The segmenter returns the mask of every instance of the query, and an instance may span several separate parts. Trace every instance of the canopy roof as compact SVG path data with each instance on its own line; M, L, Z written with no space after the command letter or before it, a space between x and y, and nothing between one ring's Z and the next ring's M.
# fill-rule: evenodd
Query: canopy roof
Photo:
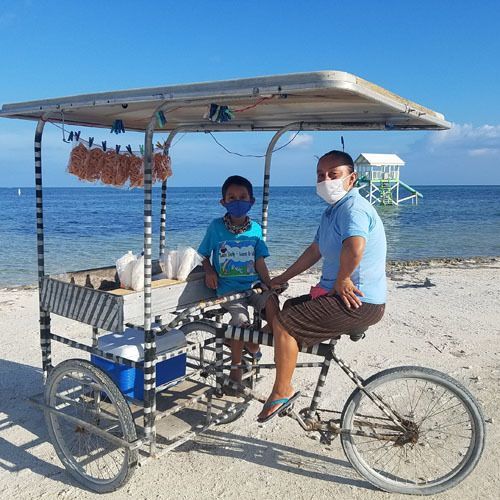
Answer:
M361 153L355 161L355 165L388 166L404 166L405 162L396 154L383 154L365 153Z
M194 131L219 130L233 131L242 130L276 130L297 121L296 129L309 130L359 130L446 129L450 127L443 115L401 97L349 73L337 71L320 71L220 81L87 94L3 105L0 117L37 120L43 117L51 121L78 125L110 128L115 120L122 120L126 130L144 130L161 105L167 120L166 126L156 130L171 130L181 126ZM224 123L214 123L204 116L211 103L228 106L235 111L233 119Z

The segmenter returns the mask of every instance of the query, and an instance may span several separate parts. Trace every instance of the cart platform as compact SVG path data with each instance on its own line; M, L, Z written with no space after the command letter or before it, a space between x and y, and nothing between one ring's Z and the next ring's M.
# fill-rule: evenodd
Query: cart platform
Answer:
M143 291L136 291L120 288L115 267L111 266L43 277L40 288L41 306L46 311L108 331L123 332L125 323L142 324L144 316L143 304L144 300ZM163 315L183 309L190 305L215 296L214 292L205 286L203 272L195 269L185 281L165 279L157 261L153 265L152 294L155 315Z

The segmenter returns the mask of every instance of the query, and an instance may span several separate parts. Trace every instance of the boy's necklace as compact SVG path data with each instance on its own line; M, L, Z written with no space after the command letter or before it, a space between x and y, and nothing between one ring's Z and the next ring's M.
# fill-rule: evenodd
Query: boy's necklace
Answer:
M240 234L246 231L250 228L251 224L251 219L247 216L244 223L241 225L237 225L231 222L231 221L230 217L228 213L226 213L223 218L224 223L227 230L232 233L235 234Z

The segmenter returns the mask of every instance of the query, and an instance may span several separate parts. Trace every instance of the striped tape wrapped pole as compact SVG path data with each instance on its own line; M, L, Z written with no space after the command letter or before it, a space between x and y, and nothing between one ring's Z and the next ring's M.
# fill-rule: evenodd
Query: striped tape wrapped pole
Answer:
M325 357L324 361L321 368L316 387L310 406L309 411L308 409L310 415L313 415L317 409L322 395L322 391L325 384L328 373L333 357L331 353L328 353Z
M166 228L166 204L167 184L167 180L162 182L161 193L161 202L160 225L160 244L159 253L160 259L165 252Z
M161 195L161 202L160 225L160 231L159 254L160 258L165 253L166 245L166 207L167 185L167 180L162 182ZM165 148L166 153L169 154L171 144L175 136L182 127L180 127L171 131L166 139Z
M50 327L50 313L41 307L41 299L42 281L45 274L44 259L44 235L43 212L42 162L41 147L43 132L45 123L45 119L40 119L37 124L35 135L34 144L35 176L36 210L37 248L38 274L39 302L40 324L40 339L42 355L42 368L44 384L51 368L51 350Z
M267 148L265 158L265 165L263 187L262 214L262 232L264 241L266 241L267 237L268 213L270 177L271 160L275 145L281 136L288 131L295 129L301 126L301 122L294 122L278 130L272 138Z
M145 131L144 162L144 293L144 340L145 344L144 353L144 419L145 437L150 443L150 454L155 455L156 441L155 418L156 408L156 351L155 334L151 327L151 318L152 314L151 307L152 257L152 170L153 136L155 120L154 115Z
M227 326L217 322L216 325L216 344L215 353L216 361L215 365L216 373L216 384L215 397L222 397L223 393L223 383L224 379L223 372L223 351L225 335L226 330Z

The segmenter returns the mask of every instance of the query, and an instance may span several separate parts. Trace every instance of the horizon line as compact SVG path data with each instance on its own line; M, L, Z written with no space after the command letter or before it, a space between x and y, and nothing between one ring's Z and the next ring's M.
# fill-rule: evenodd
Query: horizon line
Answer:
M112 188L123 191L142 190L142 188L137 188L129 189L126 187L119 187L103 185L64 186L56 186L44 185L43 188L58 189L86 189L91 188L95 189ZM463 187L467 186L488 187L496 187L500 186L500 183L496 184L426 184L414 183L413 186L450 186ZM168 189L197 188L220 188L220 185L181 185L177 186L167 186ZM303 188L314 188L315 184L310 185L271 185L271 187ZM23 186L16 185L12 186L0 186L0 189L35 189L35 186ZM261 188L264 186L253 184L253 188ZM162 187L158 184L153 186L153 189Z

